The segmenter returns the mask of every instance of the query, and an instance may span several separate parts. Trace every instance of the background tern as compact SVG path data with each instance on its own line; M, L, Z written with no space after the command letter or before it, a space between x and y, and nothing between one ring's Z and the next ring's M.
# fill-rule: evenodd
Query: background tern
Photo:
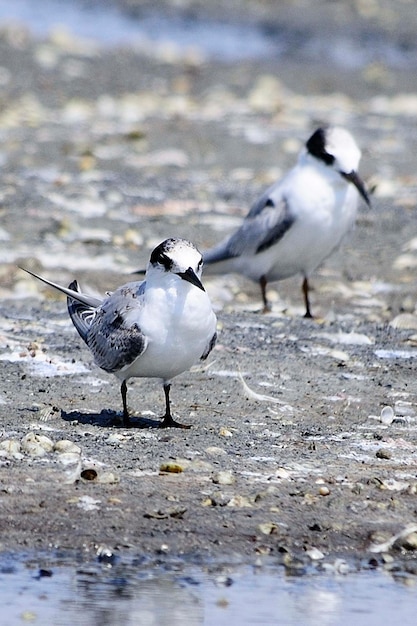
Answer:
M302 288L305 306L305 317L312 317L309 299L309 276L339 245L354 223L356 215L359 196L370 206L370 201L363 182L357 172L361 153L355 141L349 132L339 127L323 127L316 130L308 140L298 159L297 164L282 179L271 186L252 207L239 229L203 255L207 273L222 273L237 272L260 283L265 313L270 310L266 292L268 282L281 280L301 273L303 277Z

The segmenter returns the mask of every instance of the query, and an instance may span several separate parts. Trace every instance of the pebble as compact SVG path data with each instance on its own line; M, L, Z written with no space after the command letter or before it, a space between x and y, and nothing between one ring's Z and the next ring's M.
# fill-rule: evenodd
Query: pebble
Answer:
M177 462L169 461L167 462L161 463L159 470L161 473L182 473L184 470L184 466Z
M283 479L290 479L291 477L291 475L289 471L284 468L281 467L277 469L275 473L276 478Z
M323 559L325 557L324 553L320 550L317 548L313 547L306 550L306 554L311 560L315 561Z
M37 435L31 432L24 437L21 442L21 447L22 451L33 457L41 457L45 456L47 452L51 451L53 448L53 443L50 439L45 436L41 435Z
M101 501L93 498L93 497L87 495L83 495L85 496L82 496L78 499L77 506L88 512L91 511L100 509L98 505L102 502Z
M110 445L119 445L123 442L129 439L126 435L121 434L117 433L112 433L105 441L106 443Z
M334 569L336 573L341 574L345 574L349 573L350 569L350 567L348 563L343 559L336 559L334 563Z
M36 443L40 445L46 452L52 452L54 445L53 440L46 436L41 434L37 434L30 432L23 438L22 443L22 448L24 448L25 444L30 443Z
M391 425L394 419L394 411L392 407L390 406L386 406L381 410L380 417L380 421L385 425Z
M59 454L58 458L59 462L66 466L68 466L76 463L77 464L81 464L81 458L80 453L76 452L64 452Z
M231 498L227 504L228 507L243 508L251 508L252 504L248 497L239 495L236 495Z
M330 493L330 489L326 486L321 486L319 489L319 494L322 496L328 496Z
M228 470L223 470L225 471L220 471L216 474L214 475L212 479L215 484L226 485L231 485L235 483L236 479L232 471Z
M401 545L404 549L409 550L416 550L417 548L417 532L412 532L400 540L401 541Z
M206 454L215 456L226 455L227 453L224 449L216 446L211 446L205 449Z
M58 441L54 444L54 451L60 454L67 453L81 454L81 448L72 441L63 439Z
M120 477L113 472L111 471L107 471L103 472L98 472L97 482L101 484L118 484L120 481Z
M277 529L277 525L271 522L265 522L267 523L262 523L258 525L260 532L266 535L270 535L276 533Z
M387 460L391 458L393 456L392 455L391 451L385 448L379 448L376 453L376 457L380 459L384 459Z
M21 446L20 442L19 441L14 439L9 439L11 440L5 440L1 442L0 443L0 449L4 450L7 454L13 455L20 452Z

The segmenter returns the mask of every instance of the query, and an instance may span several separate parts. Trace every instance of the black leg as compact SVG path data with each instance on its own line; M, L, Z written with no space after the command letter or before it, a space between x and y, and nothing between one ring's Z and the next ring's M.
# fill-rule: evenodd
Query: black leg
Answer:
M121 391L123 406L123 423L125 427L130 427L130 420L127 405L127 387L126 380L123 380L121 384Z
M182 424L174 420L171 413L170 406L170 401L169 397L170 389L171 385L168 383L164 383L164 388L166 407L165 416L164 414L163 420L160 426L161 428L174 427L188 429L192 427L189 425Z
M262 275L259 281L261 289L263 304L263 308L262 313L267 313L271 312L271 307L267 299L266 290L267 285L267 281L266 276Z
M302 285L302 289L306 311L304 317L307 318L313 318L312 314L311 313L309 301L309 286L307 277L304 277L303 283Z

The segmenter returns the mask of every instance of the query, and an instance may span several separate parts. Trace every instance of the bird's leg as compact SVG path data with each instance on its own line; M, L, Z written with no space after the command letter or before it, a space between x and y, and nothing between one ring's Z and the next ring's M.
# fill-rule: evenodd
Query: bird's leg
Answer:
M130 427L131 426L127 405L127 387L126 380L123 380L121 384L121 391L123 406L123 423L126 428Z
M187 429L191 428L191 426L180 423L174 420L171 413L170 406L169 394L171 385L168 383L164 383L163 387L164 389L166 405L166 409L164 417L162 422L160 425L161 428L174 427L180 428Z
M307 318L313 318L313 316L311 313L309 299L309 290L310 290L307 277L304 277L304 279L302 285L302 289L306 311L304 317Z
M263 304L263 308L262 313L267 313L271 312L271 306L268 301L267 298L266 292L267 282L265 275L262 275L259 281L261 289Z

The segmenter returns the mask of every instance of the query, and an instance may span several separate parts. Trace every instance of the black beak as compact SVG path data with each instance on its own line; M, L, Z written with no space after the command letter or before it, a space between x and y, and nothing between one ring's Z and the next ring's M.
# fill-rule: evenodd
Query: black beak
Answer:
M369 208L371 206L370 199L364 184L362 180L355 170L353 170L349 173L341 172L342 177L354 184L360 194L365 201Z
M181 277L183 279L199 288L204 291L205 291L204 287L200 280L191 267L190 267L184 272L178 272L177 275Z

